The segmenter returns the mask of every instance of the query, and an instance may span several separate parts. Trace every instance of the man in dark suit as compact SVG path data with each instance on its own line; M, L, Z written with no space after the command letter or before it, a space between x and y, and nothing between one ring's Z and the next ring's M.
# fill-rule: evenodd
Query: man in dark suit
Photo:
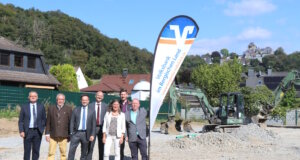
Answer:
M148 159L147 154L147 148L146 135L147 137L146 131L147 133L146 126L146 122L147 112L144 108L140 108L140 103L138 99L133 99L132 102L132 109L126 112L125 116L126 122L127 134L127 138L131 152L132 160L138 160L138 150L139 148L142 158L142 160L146 160Z
M128 93L126 89L121 89L120 92L120 106L121 110L124 114L131 109L131 102L127 100L128 96ZM125 143L122 143L120 146L120 159L123 160L124 160L124 155ZM123 142L125 142L125 137L127 136L124 136Z
M96 136L90 146L89 149L87 158L88 160L92 160L93 149L96 141L96 138L98 138L98 146L99 156L99 160L103 160L104 145L102 139L103 135L102 128L103 123L105 114L107 111L107 104L103 102L102 101L104 97L103 93L102 91L98 91L96 94L95 99L96 97L96 102L89 104L89 109L95 111L96 119L95 117L96 129Z
M32 150L32 160L38 160L39 158L40 145L46 122L46 116L45 109L43 105L37 102L38 98L38 93L34 91L30 91L32 92L29 92L29 103L22 105L19 117L19 123L18 121L20 135L24 140L24 160L30 160L31 148Z
M90 98L86 95L82 95L81 98L82 107L77 107L73 110L70 124L70 128L71 142L68 157L69 160L74 160L76 150L79 143L81 143L81 155L80 159L83 160L87 159L88 147L90 141L91 143L94 139L96 126L95 117L95 111L93 110L88 109L89 99Z
M56 97L56 105L49 106L47 115L46 132L45 130L46 137L46 141L49 142L49 145L48 160L54 160L55 158L56 148L57 144L59 145L60 155L60 159L62 160L66 160L67 156L66 157L67 149L67 145L69 134L69 128L72 112L72 108L69 106L65 105L65 95L61 93L59 93Z

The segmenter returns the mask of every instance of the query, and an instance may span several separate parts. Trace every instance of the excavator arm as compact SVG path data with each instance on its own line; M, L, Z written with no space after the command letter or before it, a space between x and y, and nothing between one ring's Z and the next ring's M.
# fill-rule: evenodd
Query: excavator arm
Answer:
M282 99L285 92L290 89L293 85L300 85L300 75L298 71L294 70L288 73L288 74L281 82L274 91L273 94L274 92L275 99L274 103L274 107L276 107Z

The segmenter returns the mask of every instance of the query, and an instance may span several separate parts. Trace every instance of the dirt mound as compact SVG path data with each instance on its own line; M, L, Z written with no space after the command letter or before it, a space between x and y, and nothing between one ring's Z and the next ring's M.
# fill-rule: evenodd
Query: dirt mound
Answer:
M220 149L225 148L228 146L229 146L232 148L236 148L242 145L242 141L241 141L238 139L227 133L222 133L212 132L208 132L210 133L200 134L194 138L188 138L178 139L174 140L169 143L172 147L176 148L185 149L190 149L202 147L212 147Z
M194 138L185 138L173 140L169 142L169 145L174 148L183 149L210 148L216 150L229 150L236 149L242 147L256 147L260 146L261 148L265 144L272 144L277 142L280 137L273 132L262 128L254 124L250 124L248 125L242 126L230 133L223 133L213 132L203 133L198 135Z

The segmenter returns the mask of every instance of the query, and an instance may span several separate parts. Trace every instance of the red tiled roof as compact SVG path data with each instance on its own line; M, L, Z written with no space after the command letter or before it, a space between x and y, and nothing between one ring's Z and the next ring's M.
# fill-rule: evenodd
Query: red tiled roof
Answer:
M143 80L146 81L150 82L151 76L151 74L128 74L127 77L123 78L121 74L118 75L103 75L99 84L97 84L90 86L86 88L81 89L81 91L86 92L96 92L100 90L104 92L119 92L122 88L126 89L130 94L135 84ZM128 83L131 82L131 84Z

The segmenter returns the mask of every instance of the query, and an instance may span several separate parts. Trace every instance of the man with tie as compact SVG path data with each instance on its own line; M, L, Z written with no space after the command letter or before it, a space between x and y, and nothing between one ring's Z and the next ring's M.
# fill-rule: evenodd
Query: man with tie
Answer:
M48 107L47 117L46 130L45 129L46 141L49 142L49 145L48 160L54 160L55 158L56 148L57 144L59 145L60 155L60 160L66 160L67 156L66 154L67 152L67 145L69 134L69 128L72 111L72 110L71 106L65 105L65 95L61 93L58 93L56 97L56 105L52 105Z
M121 110L124 114L131 109L132 105L131 107L131 101L130 103L127 99L128 95L128 93L126 89L121 89L120 92L120 106ZM119 159L123 160L124 159L124 155L125 143L122 143L120 147L120 156L121 158ZM124 136L123 142L125 142L125 137L127 136Z
M89 105L89 109L95 111L96 119L95 117L96 127L96 136L91 144L88 152L88 156L87 158L88 160L92 160L93 149L96 141L96 138L98 138L98 146L99 156L99 160L103 160L104 146L102 139L103 135L102 128L103 123L105 114L107 111L107 104L103 102L102 101L104 97L104 96L102 91L98 91L96 94L95 99L96 97L96 102L94 102Z
M29 99L29 103L27 103L21 106L21 110L20 112L18 126L19 124L19 131L20 135L23 139L24 147L24 160L30 160L31 148L32 150L32 160L38 160L39 158L40 145L46 122L46 114L45 109L43 105L37 102L38 98L38 93L34 91L30 91L28 99Z
M86 95L82 95L81 98L81 102L82 106L81 107L77 107L73 110L71 118L70 127L70 132L71 142L68 156L68 160L74 160L76 150L79 143L81 143L81 155L80 159L83 160L87 159L87 157L89 142L92 142L94 139L96 126L95 117L95 111L88 108L89 101L89 97Z

